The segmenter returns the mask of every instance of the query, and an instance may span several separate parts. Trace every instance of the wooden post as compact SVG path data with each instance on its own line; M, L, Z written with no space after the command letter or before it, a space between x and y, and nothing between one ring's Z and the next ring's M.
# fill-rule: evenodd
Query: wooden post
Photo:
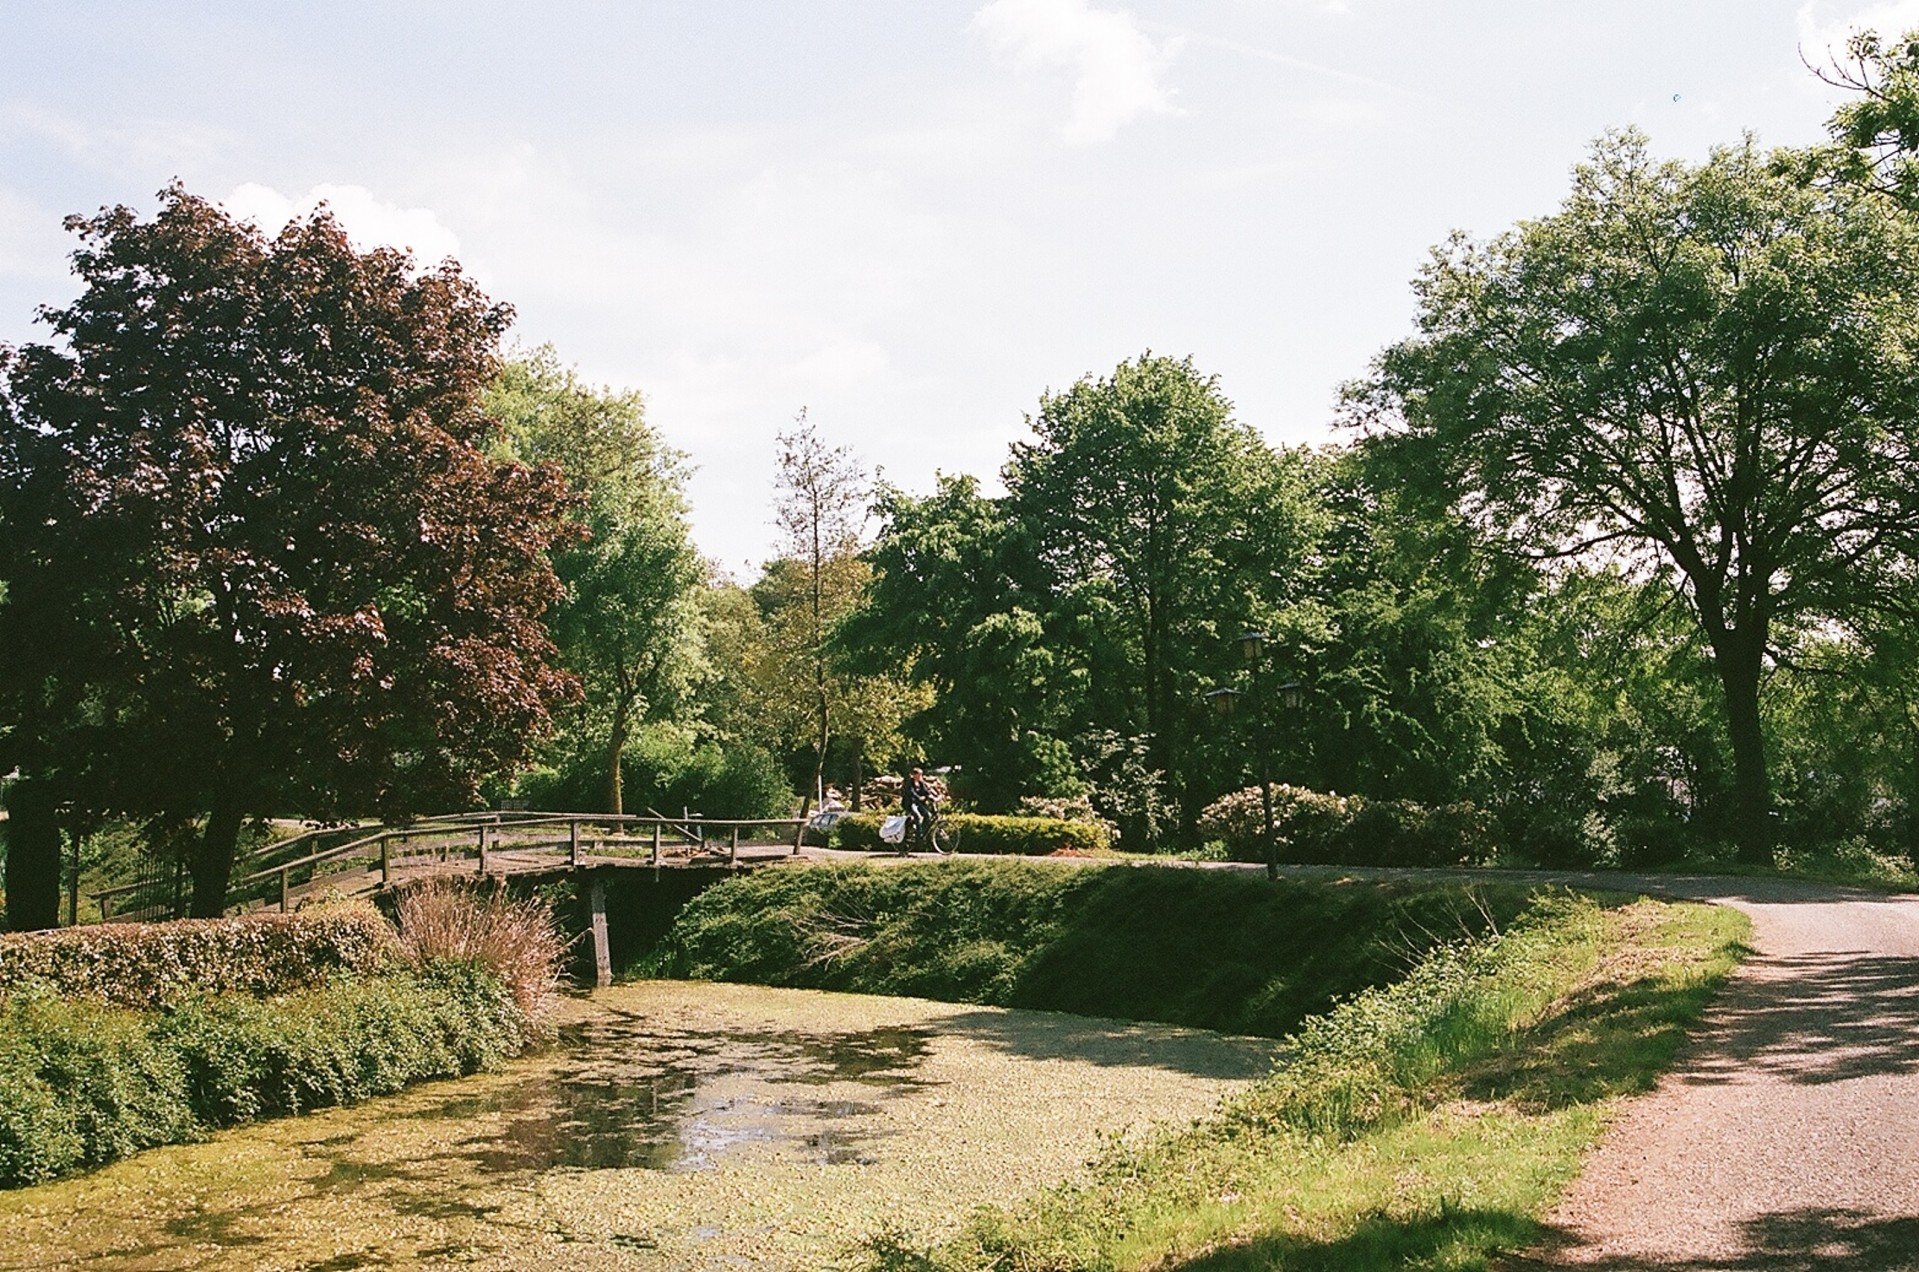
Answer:
M662 825L656 820L652 826L651 849L651 864L656 868L660 865L662 849Z
M604 871L593 875L589 887L590 925L595 967L595 987L606 987L612 983L612 970L606 911L606 885Z
M101 919L103 923L110 921L110 909L111 903L108 894L99 894L95 897L100 907Z
M487 870L487 828L483 822L478 831L478 871L483 876Z
M571 867L577 870L580 866L582 859L581 853L580 822L576 819L569 822L569 862Z
M280 901L280 909L283 914L290 911L290 867L284 866L279 869Z
M382 835L379 840L380 869L382 888L390 886L391 866L390 837L386 835Z
M731 827L729 847L729 867L737 868L739 861L739 828L736 824Z

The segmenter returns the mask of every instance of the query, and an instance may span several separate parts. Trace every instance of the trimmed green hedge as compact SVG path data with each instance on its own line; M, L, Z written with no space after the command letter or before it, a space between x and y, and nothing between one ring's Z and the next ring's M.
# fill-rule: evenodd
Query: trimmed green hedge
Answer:
M1111 850L1111 835L1103 824L1052 818L950 813L941 818L942 835L952 850L965 853L1016 856L1042 856L1057 853L1101 853ZM851 850L892 851L896 846L884 843L878 836L883 819L897 810L880 813L860 813L844 815L833 828L832 846Z
M394 964L399 948L391 925L369 905L349 905L296 914L257 914L231 918L147 924L107 924L42 932L0 935L0 998L37 983L68 997L84 997L123 1007L152 1008L198 994L236 992L262 996L312 986L340 973L365 974Z
M1314 864L1441 867L1485 865L1494 860L1499 846L1498 826L1491 816L1468 802L1429 808L1408 800L1371 800L1279 784L1272 789L1274 826L1281 861ZM1224 843L1231 860L1265 861L1263 806L1260 788L1252 787L1223 796L1203 810L1198 823L1201 836Z
M196 1140L223 1126L391 1093L416 1080L466 1074L521 1051L529 1029L504 983L471 965L445 963L361 980L349 980L264 1001L241 995L202 998L144 1013L89 1000L64 1000L43 988L24 989L0 1003L0 1186L19 1186L102 1165L149 1147Z

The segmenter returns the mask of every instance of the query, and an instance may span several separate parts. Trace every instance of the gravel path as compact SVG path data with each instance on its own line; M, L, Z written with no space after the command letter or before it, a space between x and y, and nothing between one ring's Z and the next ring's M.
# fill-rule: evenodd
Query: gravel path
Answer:
M1855 1272L1919 1269L1919 900L1789 881L1621 879L1615 884L1733 905L1753 918L1755 954L1728 985L1672 1075L1622 1114L1558 1210L1549 1217L1552 1240L1509 1268L1567 1267L1664 1272L1757 1272L1774 1269Z

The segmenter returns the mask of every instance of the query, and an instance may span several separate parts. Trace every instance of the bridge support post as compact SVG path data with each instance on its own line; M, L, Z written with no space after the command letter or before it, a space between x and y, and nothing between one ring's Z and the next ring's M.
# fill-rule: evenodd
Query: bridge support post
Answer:
M381 883L383 888L390 886L391 878L391 860L390 837L382 834L379 841L379 848Z
M652 824L651 843L651 863L656 869L660 866L662 850L662 828L660 823L656 821Z
M290 890L289 867L282 867L279 872L280 909L283 914L290 911Z
M731 827L729 849L729 866L736 869L739 864L739 827L736 825Z
M612 969L606 909L606 881L603 873L595 873L589 885L590 929L595 968L595 987L606 987L612 983Z
M487 868L487 829L484 823L479 827L477 848L478 852L478 870L481 875L485 875Z
M581 853L580 824L578 820L571 820L569 824L569 861L572 868L576 869L580 867L582 859Z

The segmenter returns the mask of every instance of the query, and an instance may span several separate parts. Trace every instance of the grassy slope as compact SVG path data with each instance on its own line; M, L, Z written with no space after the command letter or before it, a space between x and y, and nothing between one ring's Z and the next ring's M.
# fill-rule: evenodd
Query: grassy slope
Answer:
M1269 881L1246 874L1161 867L1117 868L987 860L878 867L856 865L758 871L711 888L686 905L662 949L641 969L651 974L902 995L1164 1022L1277 1037L1342 996L1396 979L1432 946L1505 924L1529 904L1526 890L1508 885L1405 885L1370 882Z
M1402 982L1361 995L1300 1030L1289 1065L1209 1119L1136 1145L1116 1145L1095 1164L1090 1183L1055 1190L1011 1211L983 1210L959 1237L933 1249L917 1248L908 1234L883 1234L866 1251L872 1269L1209 1269L1485 1268L1489 1259L1535 1238L1540 1216L1570 1179L1620 1097L1648 1089L1739 954L1746 921L1732 911L1642 901L1622 908L1566 899L1476 949L1440 949Z

